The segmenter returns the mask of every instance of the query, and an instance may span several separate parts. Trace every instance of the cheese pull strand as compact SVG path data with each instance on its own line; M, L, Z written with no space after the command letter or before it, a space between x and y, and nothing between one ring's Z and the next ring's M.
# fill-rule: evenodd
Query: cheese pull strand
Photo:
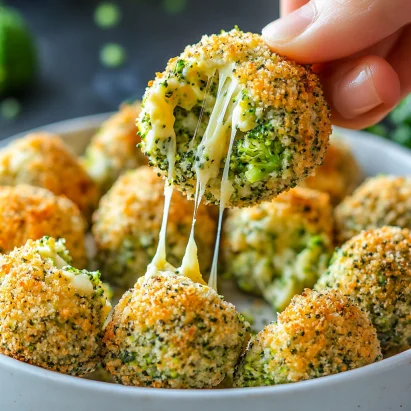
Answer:
M221 161L228 147L227 157L231 155L232 147L235 136L236 129L232 124L231 108L238 94L238 85L230 76L232 72L232 68L230 65L219 72L219 83L216 101L211 114L210 119L201 142L197 150L197 159L195 165L197 179L192 226L188 243L181 267L179 271L192 279L202 279L199 267L197 249L194 238L196 217L206 186L211 178L217 177L219 173ZM209 285L217 290L217 272L218 250L221 233L222 217L224 209L231 195L228 178L229 159L228 166L226 160L224 176L226 176L226 180L222 182L222 196L221 200L217 234L216 249L214 254L212 270ZM232 129L230 140L227 138L230 126ZM212 78L209 78L209 83Z
M167 155L169 167L168 168L168 178L165 182L164 191L164 204L162 221L159 235L159 239L157 249L152 261L148 266L146 276L150 277L150 276L154 275L159 271L164 271L168 269L175 269L167 262L166 243L167 227L170 208L173 192L173 184L176 148L176 136L173 134L169 143Z
M212 266L208 285L217 291L217 278L218 264L220 240L221 238L222 223L224 211L233 191L233 187L228 178L229 172L230 160L234 141L236 136L238 119L237 120L238 105L234 108L231 127L231 134L229 146L224 167L220 191L220 197L219 212L217 233Z

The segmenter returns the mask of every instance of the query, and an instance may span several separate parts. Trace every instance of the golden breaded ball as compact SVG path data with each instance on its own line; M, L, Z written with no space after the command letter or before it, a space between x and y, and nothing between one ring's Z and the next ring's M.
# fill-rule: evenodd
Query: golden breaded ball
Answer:
M46 236L51 236L55 238L64 238L68 249L76 267L83 268L87 265L87 257L85 247L85 237L86 223L77 206L70 200L63 196L57 196L48 190L43 188L26 185L19 185L15 186L0 186L0 249L2 253L8 253L15 247L23 246L29 239L36 240Z
M402 228L411 228L411 178L407 177L385 176L378 176L367 179L360 187L358 187L352 195L348 197L335 209L336 227L338 243L341 244L350 239L361 231L386 226L398 226Z
M315 169L315 174L309 177L300 184L308 188L314 189L328 193L333 205L340 203L345 197L353 192L356 187L360 184L363 179L363 173L350 148L346 143L337 137L332 137L330 146L327 151L322 165Z
M57 195L64 195L78 205L85 217L90 218L92 212L97 205L98 199L98 192L97 188L76 157L57 135L41 132L28 135L9 144L6 148L0 150L0 185L8 185L27 184L45 188Z
M332 211L328 194L306 188L296 187L271 201L263 203L251 208L229 210L228 216L224 224L224 237L222 250L226 272L233 276L241 289L264 297L278 311L282 311L288 304L294 295L315 284L321 272L326 269L333 249L333 224Z
M368 313L371 320L377 331L384 355L388 355L405 350L411 347L411 234L409 230L396 227L383 227L379 229L365 231L352 238L336 251L328 269L320 278L315 289L334 288L351 297Z
M104 293L98 272L89 272L77 269L69 265L70 257L64 245L64 240L56 240L50 237L44 237L38 241L28 240L24 246L15 249L9 254L0 256L0 353L31 364L62 373L81 376L93 371L101 359L101 342L103 334L103 327L111 307Z
M163 388L209 388L217 386L226 376L232 374L234 367L245 348L249 337L248 325L232 304L228 303L211 288L194 282L188 278L171 272L158 272L140 278L133 289L126 292L115 309L111 320L106 329L104 339L104 365L117 381L127 385Z
M134 171L123 174L119 179L102 199L100 205L93 218L93 232L97 247L97 255L104 277L121 288L126 289L132 287L138 278L144 274L156 251L161 224L164 204L164 180L159 177L154 170L146 165ZM169 263L177 267L181 264L190 233L194 207L194 203L188 200L175 190L172 200L168 219L166 243L167 247L167 256ZM201 206L197 213L196 238L198 248L200 265L203 272L207 271L211 264L216 230L216 220L210 216L206 206Z
M365 366L382 359L380 347L375 330L366 314L348 298L336 291L332 290L320 293L306 289L301 295L294 297L285 311L278 316L278 321L267 326L258 334L245 353L235 374L234 384L238 387L263 386L290 383L326 376Z
M229 164L228 177L229 182L227 207L250 206L272 198L307 177L322 162L328 143L331 127L328 108L318 79L308 66L303 66L271 52L269 48L260 35L234 30L217 35L203 36L199 43L187 47L181 55L170 60L164 72L158 73L156 79L150 82L143 99L143 106L138 122L141 135L143 152L149 157L149 162L167 176L171 157L168 151L176 145L175 170L171 178L177 188L190 198L194 197L198 170L202 170L205 202L216 204L220 202L221 192L220 188L232 130L234 128L235 138Z
M98 131L92 138L85 152L83 162L88 173L100 188L100 194L104 194L112 185L123 172L136 168L147 163L147 159L137 146L140 142L136 120L141 110L140 102L136 102L132 104L123 104L120 108L120 110L103 123L101 127Z

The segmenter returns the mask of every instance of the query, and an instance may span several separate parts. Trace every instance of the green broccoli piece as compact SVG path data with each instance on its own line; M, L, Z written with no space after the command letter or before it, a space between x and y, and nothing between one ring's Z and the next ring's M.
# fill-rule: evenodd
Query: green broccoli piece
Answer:
M183 72L184 69L186 65L186 63L184 60L180 59L176 62L176 65L174 71L175 75L181 78L182 79L184 79Z
M238 147L239 156L237 160L246 168L245 176L250 183L254 183L264 179L266 177L273 172L281 169L282 160L284 149L280 142L272 139L272 134L274 130L273 124L263 124L256 127L247 134Z
M390 137L389 136L389 131L388 127L383 124L379 123L371 126L365 129L367 132L386 138Z
M2 6L0 1L0 95L10 95L24 90L34 79L37 69L37 53L32 36L25 22L18 12L12 9Z
M188 4L188 0L163 0L162 5L163 9L169 14L177 14L181 13L187 8Z
M121 17L121 12L119 7L117 4L110 2L104 2L99 4L96 9L94 15L94 20L97 26L104 29L113 27L117 26L120 21Z
M121 66L125 63L126 59L126 52L124 48L120 45L115 43L109 43L104 45L100 51L100 60L103 65L109 68L117 68Z
M408 95L408 96L404 98L394 110L390 113L389 118L396 126L400 126L404 124L411 126L411 94Z
M72 273L77 276L77 275L84 274L88 276L90 280L91 283L95 286L99 286L101 283L101 275L99 271L90 271L83 269L78 269L72 266L68 265L63 267L64 271Z
M406 124L400 126L393 132L392 136L392 140L406 147L411 148L411 123L410 125Z

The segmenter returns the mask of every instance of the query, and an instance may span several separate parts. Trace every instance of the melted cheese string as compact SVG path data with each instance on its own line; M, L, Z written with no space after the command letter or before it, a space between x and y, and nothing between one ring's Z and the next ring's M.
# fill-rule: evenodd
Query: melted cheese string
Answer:
M197 248L194 237L197 210L201 202L206 186L211 178L215 177L219 174L221 160L224 156L224 152L227 146L227 132L231 124L232 131L228 146L227 157L225 164L221 186L221 191L220 210L218 223L216 243L209 285L217 290L217 272L218 252L221 234L222 218L225 207L231 195L229 184L228 175L231 152L236 132L236 123L232 122L229 108L232 102L233 96L236 97L237 83L231 78L232 66L228 66L219 72L219 83L216 101L211 114L210 119L203 137L198 149L196 157L201 159L205 158L206 162L203 164L196 160L196 175L197 177L194 210L192 225L188 243L180 271L191 278L202 278L200 272L197 252ZM224 119L228 114L228 119Z
M152 261L148 266L146 276L150 277L150 276L154 275L159 271L174 269L166 260L166 236L169 212L173 193L173 183L176 149L176 139L175 134L170 139L167 153L168 165L168 177L165 182L164 191L164 204L162 221L159 235L159 239L156 253Z
M218 222L217 233L214 251L212 266L208 286L214 288L217 292L217 276L218 266L219 250L221 235L222 226L222 222L224 211L233 191L233 187L228 178L229 168L232 149L237 130L237 125L236 116L233 116L232 123L232 127L230 141L222 177L220 192L220 200Z
M201 274L198 258L197 246L194 237L196 218L198 209L202 195L199 185L200 185L199 181L197 178L196 186L196 190L194 202L194 208L191 229L187 246L183 257L181 267L177 270L194 281L203 284L205 284ZM205 109L206 100L214 75L208 79L203 102L199 117L194 134L190 143L190 147L192 150Z
M217 290L217 267L223 214L233 190L228 178L230 159L237 128L238 119L237 113L238 103L232 111L232 107L236 102L238 91L238 85L232 76L233 66L229 65L219 70L219 85L215 104L201 142L197 149L196 158L204 161L196 160L194 165L197 179L192 225L189 239L179 272L196 282L205 284L200 272L196 245L194 236L197 212L207 185L211 179L219 175L221 161L226 153L226 157L220 189L220 203L217 233L209 286ZM159 271L174 269L166 260L166 234L168 218L173 190L173 183L176 149L176 138L174 132L170 139L167 154L169 166L167 179L164 190L164 209L157 250L153 259L147 270L147 277L154 275ZM190 143L190 148L192 148L201 123L209 87L215 75L213 72L208 81L202 107L193 138ZM228 131L231 126L231 136L227 142Z

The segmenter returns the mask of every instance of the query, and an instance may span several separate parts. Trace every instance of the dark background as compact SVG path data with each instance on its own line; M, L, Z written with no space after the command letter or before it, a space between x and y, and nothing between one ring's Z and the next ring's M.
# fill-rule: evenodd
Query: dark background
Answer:
M263 26L278 17L278 0L188 0L184 10L176 14L165 11L160 0L116 0L122 12L122 19L118 27L102 30L93 21L94 10L102 2L90 0L5 0L6 4L17 9L22 13L36 38L40 56L40 72L36 83L30 91L19 98L22 111L18 117L10 120L0 119L0 139L49 123L71 118L115 110L122 101L135 97L141 98L148 81L153 78L155 72L163 70L168 59L179 54L187 44L197 42L203 34L212 34L224 29L228 30L238 25L242 30L260 32ZM119 43L126 49L127 62L119 68L111 69L104 67L99 60L100 47L109 42Z

